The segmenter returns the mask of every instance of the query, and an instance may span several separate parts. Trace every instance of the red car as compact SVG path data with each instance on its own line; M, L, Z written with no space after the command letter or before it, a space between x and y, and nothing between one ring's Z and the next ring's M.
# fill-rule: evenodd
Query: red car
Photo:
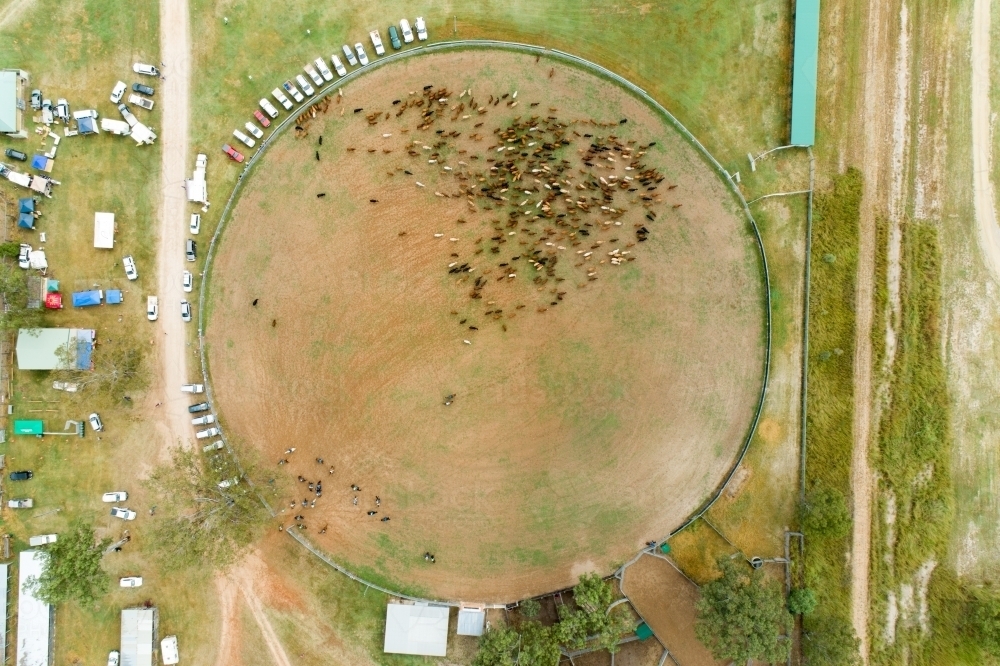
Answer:
M240 163L244 162L244 155L234 149L228 144L224 144L222 148L225 153L233 160Z
M260 124L265 128L269 127L271 123L269 119L262 113L258 110L254 110L253 114Z

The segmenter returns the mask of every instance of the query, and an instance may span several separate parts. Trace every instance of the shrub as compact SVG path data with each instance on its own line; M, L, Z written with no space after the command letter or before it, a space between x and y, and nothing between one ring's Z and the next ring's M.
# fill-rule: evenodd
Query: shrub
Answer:
M835 489L821 488L809 494L804 503L800 507L800 517L803 528L807 535L814 538L840 539L846 537L851 531L851 517L843 494Z
M789 612L795 615L808 615L814 611L818 603L816 595L814 591L808 588L798 588L792 590L789 595L787 604Z

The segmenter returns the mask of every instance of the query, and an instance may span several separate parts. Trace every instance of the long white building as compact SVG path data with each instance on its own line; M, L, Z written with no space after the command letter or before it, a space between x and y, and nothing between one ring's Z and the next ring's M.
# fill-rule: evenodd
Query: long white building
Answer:
M51 605L36 598L27 587L27 579L41 577L45 555L40 551L28 550L20 552L19 569L19 587L16 662L17 666L50 666L51 660L53 609Z

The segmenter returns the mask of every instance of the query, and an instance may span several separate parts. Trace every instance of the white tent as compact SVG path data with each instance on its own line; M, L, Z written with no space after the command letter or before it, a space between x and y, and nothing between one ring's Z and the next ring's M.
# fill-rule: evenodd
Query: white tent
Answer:
M446 657L449 614L449 607L414 604L396 604L390 603L387 607L386 626L384 648L385 653L433 656Z
M113 213L99 212L95 212L94 233L94 247L112 249L114 245L115 217Z
M29 550L20 552L19 567L19 595L18 600L16 665L21 666L48 666L50 662L52 606L36 598L26 584L28 578L36 578L41 575L45 555L40 551Z

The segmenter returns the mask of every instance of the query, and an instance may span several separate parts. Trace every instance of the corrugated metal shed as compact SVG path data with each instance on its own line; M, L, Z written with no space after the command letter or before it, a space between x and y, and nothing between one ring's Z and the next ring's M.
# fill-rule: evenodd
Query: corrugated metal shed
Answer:
M820 0L796 0L795 12L792 92L791 145L812 146L815 141L815 124L816 110Z
M121 625L121 631L120 662L121 666L152 666L157 622L157 610L154 606L150 608L130 608L122 610Z
M458 616L457 631L457 635L470 636L480 636L483 634L485 622L485 611L481 609L471 608L460 608Z
M384 652L389 653L446 657L449 614L449 607L414 604L398 604L390 603L387 607Z

